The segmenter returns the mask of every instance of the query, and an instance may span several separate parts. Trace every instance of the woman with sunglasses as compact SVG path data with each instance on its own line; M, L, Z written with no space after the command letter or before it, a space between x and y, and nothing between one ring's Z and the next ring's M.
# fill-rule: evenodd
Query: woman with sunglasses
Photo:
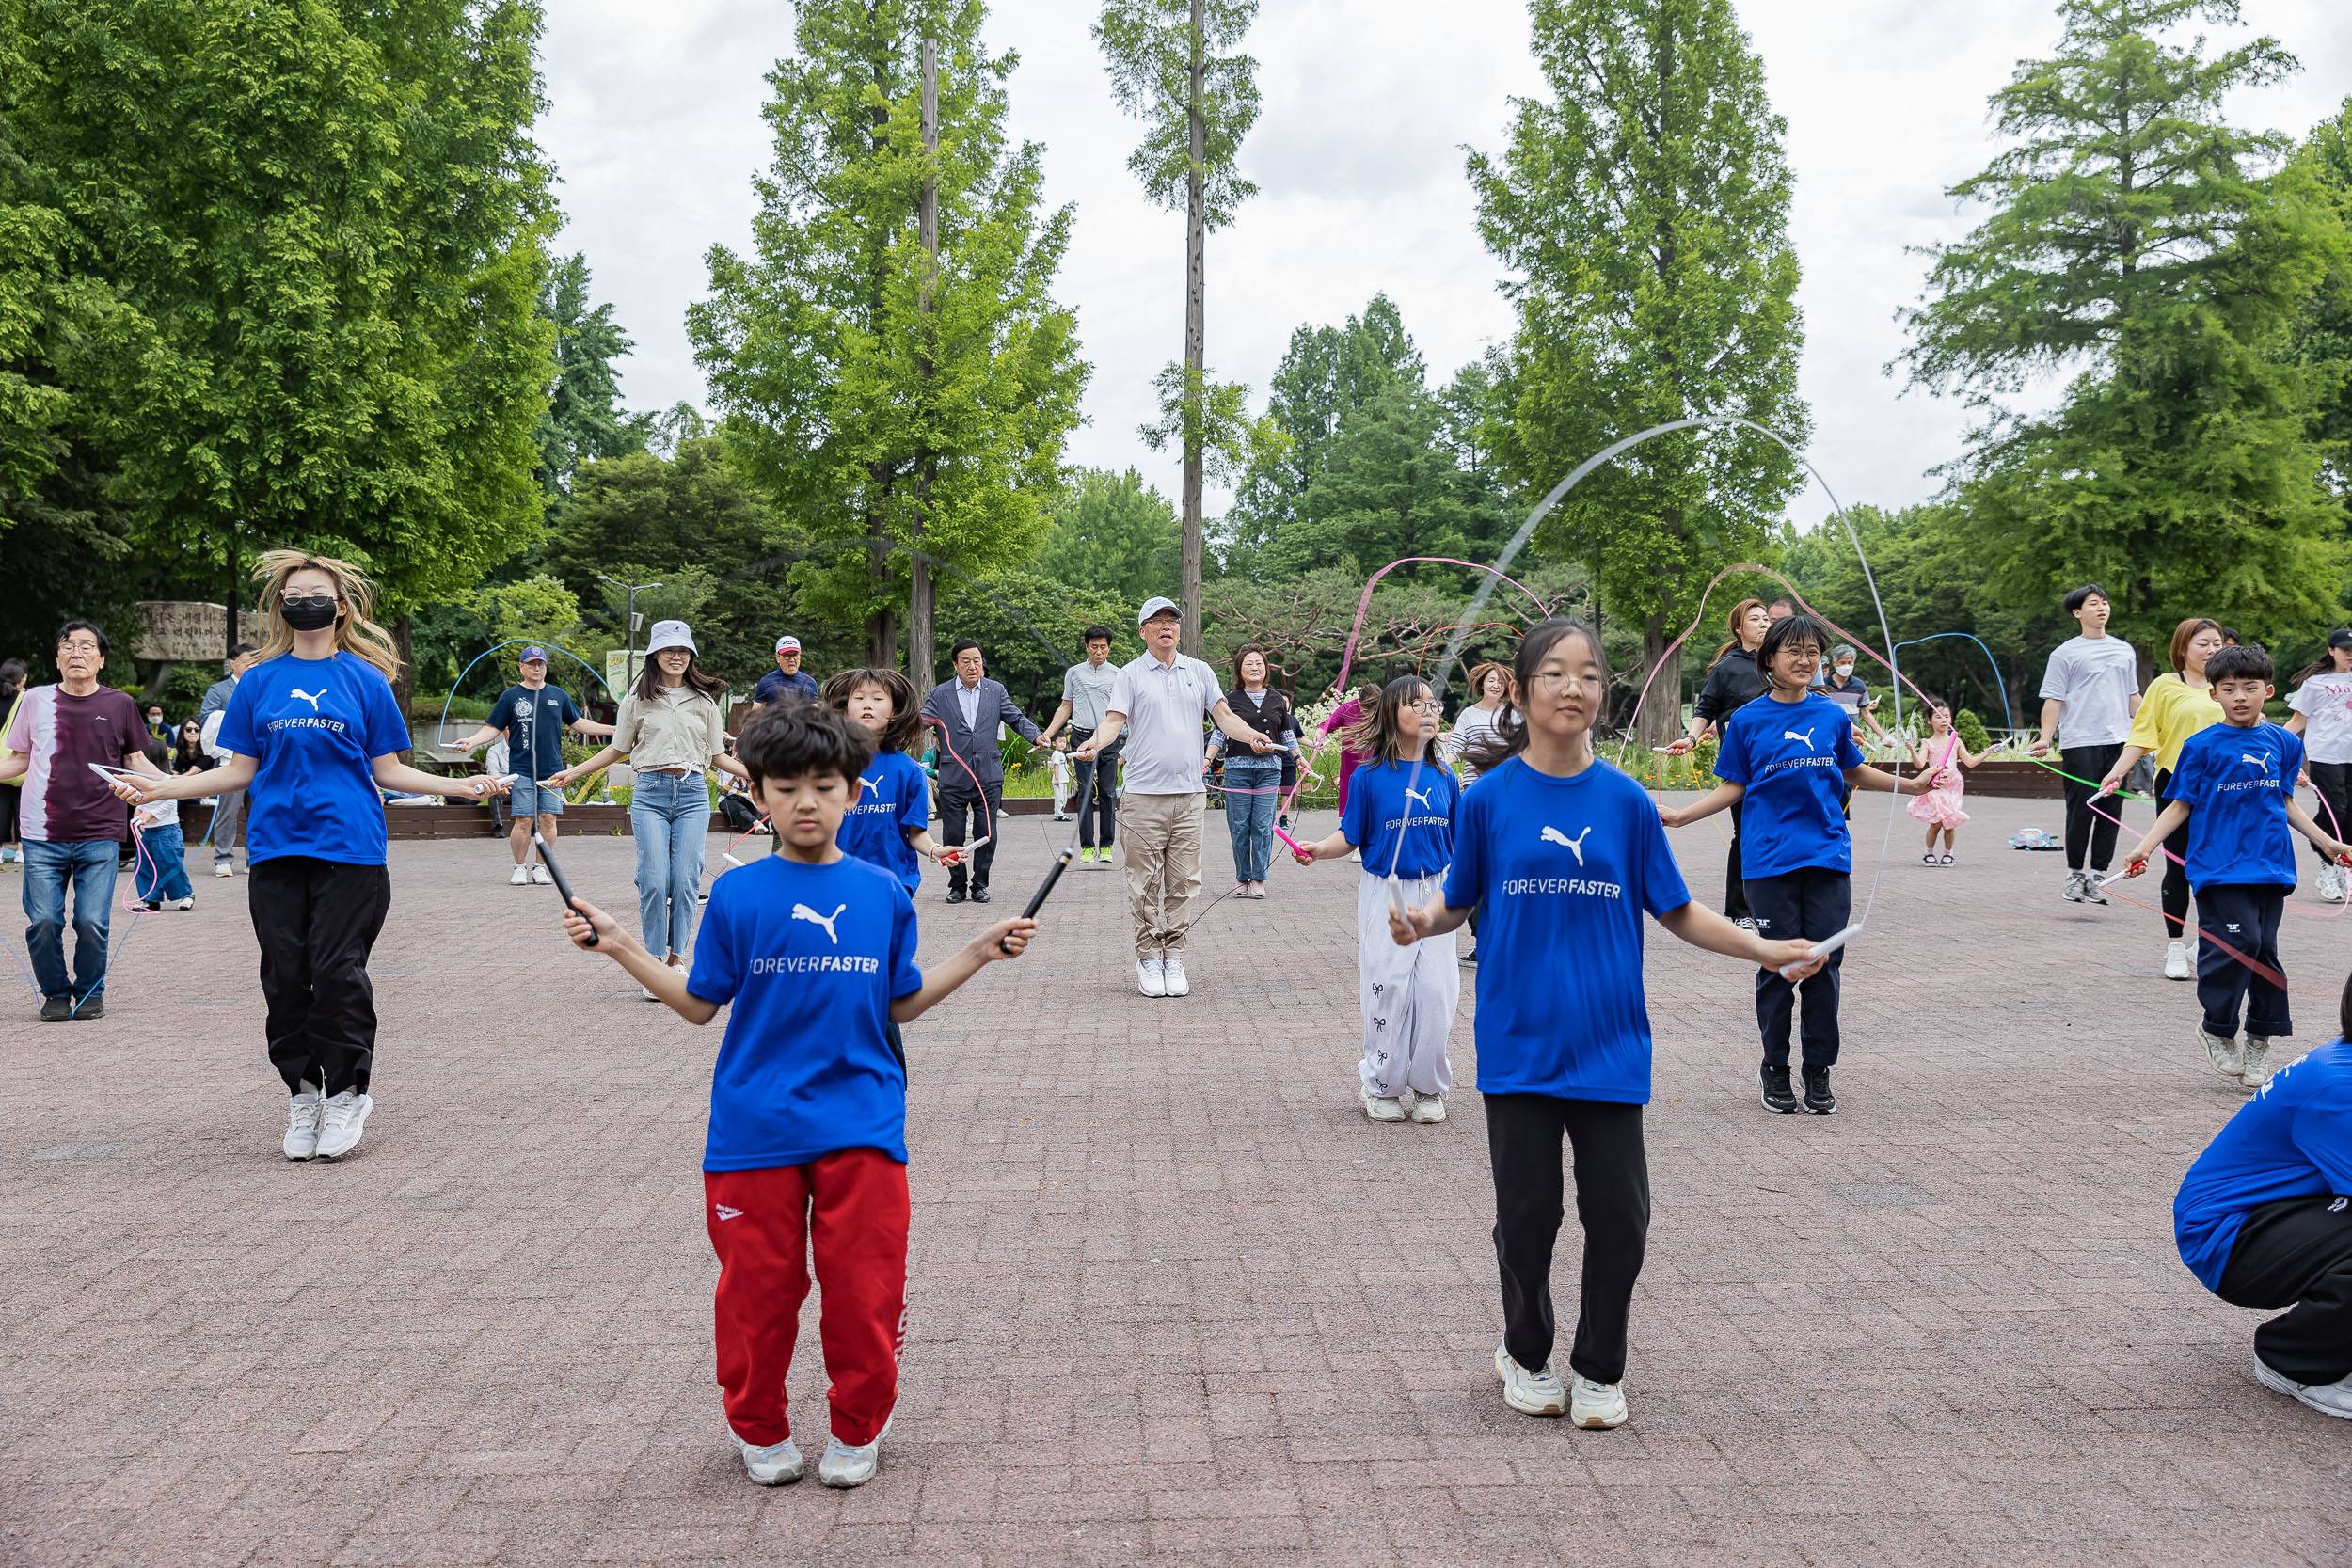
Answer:
M259 943L269 1055L292 1096L282 1148L288 1160L338 1159L356 1148L373 1102L370 1092L376 1022L367 961L389 907L383 790L479 800L504 787L485 777L451 778L425 773L398 760L411 739L390 683L400 665L390 634L371 620L373 585L345 562L282 549L263 553L254 575L263 582L264 643L230 700L216 741L229 759L219 768L166 781L118 775L116 793L135 804L246 789L250 913Z

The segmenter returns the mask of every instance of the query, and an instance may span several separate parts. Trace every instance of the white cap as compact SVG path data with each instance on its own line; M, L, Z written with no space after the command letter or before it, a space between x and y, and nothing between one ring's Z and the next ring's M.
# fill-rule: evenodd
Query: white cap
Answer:
M1138 628L1162 610L1176 612L1181 620L1181 609L1175 602L1165 596L1153 596L1146 601L1138 610L1137 623Z
M799 651L802 645L797 637L788 634L779 637L774 646L774 652L779 654L786 651Z
M662 620L654 624L645 651L648 657L668 649L681 647L691 653L698 651L687 623L679 620Z

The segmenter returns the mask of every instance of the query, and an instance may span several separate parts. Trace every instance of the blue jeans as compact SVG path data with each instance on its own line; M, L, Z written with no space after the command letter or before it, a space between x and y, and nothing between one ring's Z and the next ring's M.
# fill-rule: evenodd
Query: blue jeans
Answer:
M1273 829L1279 800L1281 762L1279 756L1232 755L1230 752L1224 764L1225 810L1232 849L1237 882L1263 881L1267 874L1273 841Z
M192 897L193 891L184 865L185 845L181 826L149 828L142 835L143 851L135 863L135 895L141 900L172 900Z
M709 794L700 772L678 775L647 772L636 774L632 789L631 822L636 850L636 875L644 944L657 958L687 953L692 937L710 811Z
M56 842L26 840L24 844L24 860L23 903L28 921L26 940L33 971L44 998L71 995L77 999L103 991L108 953L110 918L121 845L114 840ZM75 978L69 980L63 940L66 895L70 883L73 892L73 927L75 934Z

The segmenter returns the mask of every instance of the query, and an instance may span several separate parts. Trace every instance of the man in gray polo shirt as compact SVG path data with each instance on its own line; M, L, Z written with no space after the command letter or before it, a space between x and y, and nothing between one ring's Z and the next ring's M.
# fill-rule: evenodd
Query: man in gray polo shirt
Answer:
M1080 762L1096 760L1126 733L1125 780L1120 807L1124 822L1124 861L1136 935L1138 991L1151 997L1188 995L1189 984L1182 961L1189 908L1201 884L1200 852L1205 794L1204 719L1213 719L1224 735L1263 755L1273 749L1270 740L1232 713L1213 667L1176 651L1181 623L1177 606L1168 598L1155 596L1144 603L1137 618L1147 652L1119 670L1101 726L1073 755Z
M1112 635L1108 627L1090 625L1083 634L1087 659L1066 669L1061 702L1040 738L1060 750L1084 745L1102 724L1120 672L1109 664ZM1077 761L1074 784L1081 849L1078 864L1108 866L1114 841L1120 745L1113 742L1091 760ZM1069 725L1067 738L1056 740L1065 722Z

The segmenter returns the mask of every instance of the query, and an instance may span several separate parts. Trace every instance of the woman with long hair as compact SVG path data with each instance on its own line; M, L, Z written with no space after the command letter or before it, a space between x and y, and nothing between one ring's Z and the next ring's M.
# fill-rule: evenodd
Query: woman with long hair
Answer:
M1224 750L1225 812L1235 867L1235 896L1262 899L1265 896L1264 880L1270 862L1283 758L1270 745L1263 752L1227 741L1222 730L1212 732L1211 748ZM1269 686L1270 656L1262 643L1244 643L1231 660L1235 683L1226 693L1228 705L1238 717L1268 737L1281 737L1292 725L1285 693Z
M2169 789L2182 747L2190 736L2222 721L2223 714L2205 673L2206 661L2226 643L2226 629L2211 619L2191 616L2178 624L2169 644L2170 670L2151 681L2133 718L2127 743L2098 786L2097 798L2112 797L2142 756L2153 754L2156 760L2155 791L2159 815L2171 801ZM2160 899L2168 944L2163 972L2167 978L2185 981L2195 978L2194 962L2185 936L2191 896L2185 865L2190 837L2186 822L2165 841L2166 857Z
M2340 839L2352 838L2352 627L2331 631L2321 658L2294 675L2287 729L2302 737L2306 747L2305 771L2323 809L2313 815L2322 819L2331 834ZM2344 871L2323 858L2317 889L2324 902L2344 902L2352 888Z
M1727 641L1719 648L1696 700L1688 732L1669 748L1676 754L1685 753L1720 728L1729 715L1766 693L1769 684L1756 656L1772 622L1767 605L1752 596L1733 606L1726 618ZM1750 917L1742 859L1743 803L1734 803L1730 811L1731 828L1726 858L1724 915L1744 928L1749 928Z
M694 927L711 805L707 776L711 767L748 779L748 771L727 750L720 700L727 683L696 668L693 636L685 621L658 621L649 635L645 665L619 705L612 740L589 760L548 776L546 784L560 790L627 757L632 771L630 813L643 936L646 949L674 968L686 967ZM650 989L640 987L646 1000L659 1000Z
M263 645L230 698L215 743L229 757L219 768L167 780L117 774L115 791L135 804L248 789L249 911L259 944L268 1052L292 1098L281 1150L289 1160L337 1159L356 1148L369 1115L376 1019L367 960L389 911L390 893L382 790L480 801L503 787L490 778L429 775L398 760L411 739L391 684L400 667L391 635L372 620L373 585L351 563L289 548L264 552L253 575L262 582Z

